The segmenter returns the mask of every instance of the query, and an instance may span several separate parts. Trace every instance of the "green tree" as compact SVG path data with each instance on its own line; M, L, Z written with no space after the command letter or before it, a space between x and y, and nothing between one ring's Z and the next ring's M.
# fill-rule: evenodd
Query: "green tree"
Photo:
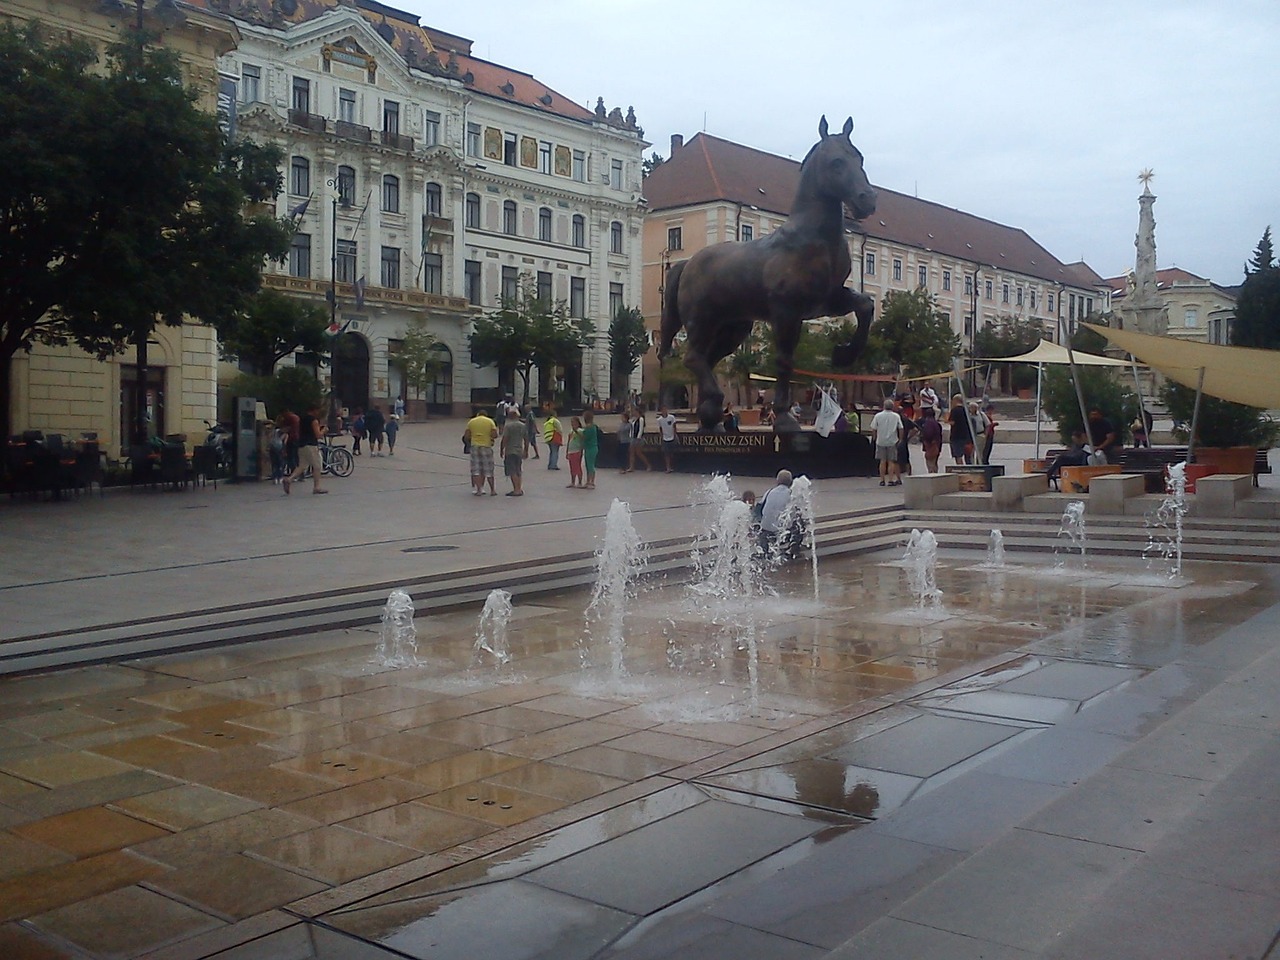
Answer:
M1246 276L1237 300L1231 338L1234 345L1271 349L1280 348L1280 266L1275 265L1269 226L1265 231L1246 270Z
M227 149L214 117L202 112L183 82L176 58L167 50L147 48L145 36L132 30L124 43L109 48L103 70L90 46L77 40L47 39L40 25L0 25L0 154L5 157L6 175L0 183L0 415L5 433L10 431L11 366L14 355L36 343L75 344L103 359L135 343L144 368L146 339L158 324L179 325L187 317L217 325L244 310L258 288L263 257L284 257L291 229L265 212L246 216L247 205L270 202L280 190L280 152L246 143Z
M1210 447L1227 447L1242 446L1269 447L1277 440L1278 426L1263 410L1205 395L1201 396L1199 415L1196 419L1197 444ZM1168 380L1161 389L1161 398L1174 422L1185 424L1186 428L1175 430L1175 437L1182 443L1187 442L1195 408L1196 390Z
M981 328L975 335L974 341L976 354L979 358L1017 355L1033 350L1043 338L1044 328L1041 321L1005 316ZM1009 381L1015 388L1032 386L1035 382L1036 372L1034 366L1023 364L1004 364L1000 366L1008 371Z
M1086 410L1098 409L1115 427L1122 443L1129 437L1128 424L1140 414L1137 396L1125 385L1123 368L1076 366ZM1056 420L1061 441L1067 445L1073 430L1082 428L1080 406L1072 376L1072 368L1067 365L1046 366L1042 396L1042 407L1049 416ZM1103 335L1082 326L1071 339L1072 349L1102 355L1108 342Z
M429 331L425 320L417 319L407 331L395 359L403 372L406 385L415 391L415 396L420 398L422 391L432 385L444 363L441 349L444 345L434 334Z
M620 307L611 320L608 335L610 346L612 392L614 396L625 396L627 390L626 383L650 347L649 333L646 329L642 312L637 308Z
M881 372L897 374L902 366L917 376L949 370L960 349L960 338L952 331L949 318L939 310L933 296L922 288L908 291L890 291L883 299L878 317L869 334L868 351L882 363Z
M533 279L526 275L521 280L515 297L502 297L498 307L475 320L469 338L472 361L477 366L494 366L519 371L524 382L522 404L530 401L532 370L537 367L544 382L556 365L572 362L588 344L595 325L583 318L570 318L564 301L552 302L538 297Z
M242 396L252 396L264 402L267 408L268 416L274 419L286 409L301 413L314 405L321 406L324 400L323 389L311 370L296 366L283 366L271 376L242 374L233 379L230 385L229 397Z
M327 331L329 320L325 310L271 289L264 289L259 291L249 303L247 309L219 325L220 348L224 358L239 360L248 366L251 373L269 377L282 358L299 351L323 358L328 352L332 343Z

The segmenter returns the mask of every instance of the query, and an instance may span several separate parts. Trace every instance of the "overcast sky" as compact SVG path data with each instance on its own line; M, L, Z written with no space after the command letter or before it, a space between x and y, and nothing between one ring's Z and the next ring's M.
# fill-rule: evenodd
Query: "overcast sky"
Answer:
M1133 268L1140 169L1153 168L1159 267L1178 266L1227 286L1241 281L1242 269L1266 226L1280 221L1280 0L1080 0L1071 4L1001 0L921 0L908 4L860 0L690 0L677 4L615 0L491 0L468 4L429 4L424 0L391 1L432 26L473 39L475 55L531 73L556 91L590 107L600 95L609 107L633 105L653 149L667 156L671 134L707 133L799 160L813 143L822 113L837 128L850 113L872 183L1023 229L1062 261L1084 260L1105 277Z

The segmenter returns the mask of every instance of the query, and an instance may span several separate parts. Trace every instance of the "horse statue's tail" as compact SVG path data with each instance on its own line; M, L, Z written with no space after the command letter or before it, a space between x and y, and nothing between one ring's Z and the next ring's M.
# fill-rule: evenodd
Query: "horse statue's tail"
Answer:
M678 309L678 287L680 278L687 261L681 261L668 269L665 281L663 311L662 315L658 356L660 361L671 355L674 338L683 325Z

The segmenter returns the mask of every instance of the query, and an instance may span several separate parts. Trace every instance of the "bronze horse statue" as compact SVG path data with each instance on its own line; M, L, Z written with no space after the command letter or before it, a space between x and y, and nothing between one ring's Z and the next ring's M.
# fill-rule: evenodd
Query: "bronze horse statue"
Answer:
M766 320L773 326L776 348L775 430L799 430L789 411L794 355L805 320L856 314L857 328L852 340L833 349L833 362L840 367L850 365L865 347L875 309L873 299L844 285L852 267L844 230L844 209L846 205L857 220L874 213L878 196L864 173L862 153L849 141L854 124L850 117L839 134L829 135L825 115L819 123L820 138L802 162L798 188L787 223L766 237L743 243L727 242L708 247L670 269L666 278L659 359L670 357L677 332L685 328L684 364L697 378L700 400L697 410L703 429L714 430L721 424L724 398L712 368L746 341L756 320Z

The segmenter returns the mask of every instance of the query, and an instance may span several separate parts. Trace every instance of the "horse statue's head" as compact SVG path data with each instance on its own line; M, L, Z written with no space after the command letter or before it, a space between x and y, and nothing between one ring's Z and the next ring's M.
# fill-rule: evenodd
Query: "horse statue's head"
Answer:
M863 166L863 156L850 140L853 127L853 119L848 117L840 134L829 134L827 121L824 115L819 124L820 141L812 148L802 167L812 171L816 193L842 201L856 219L864 219L876 211L877 194L867 178Z

